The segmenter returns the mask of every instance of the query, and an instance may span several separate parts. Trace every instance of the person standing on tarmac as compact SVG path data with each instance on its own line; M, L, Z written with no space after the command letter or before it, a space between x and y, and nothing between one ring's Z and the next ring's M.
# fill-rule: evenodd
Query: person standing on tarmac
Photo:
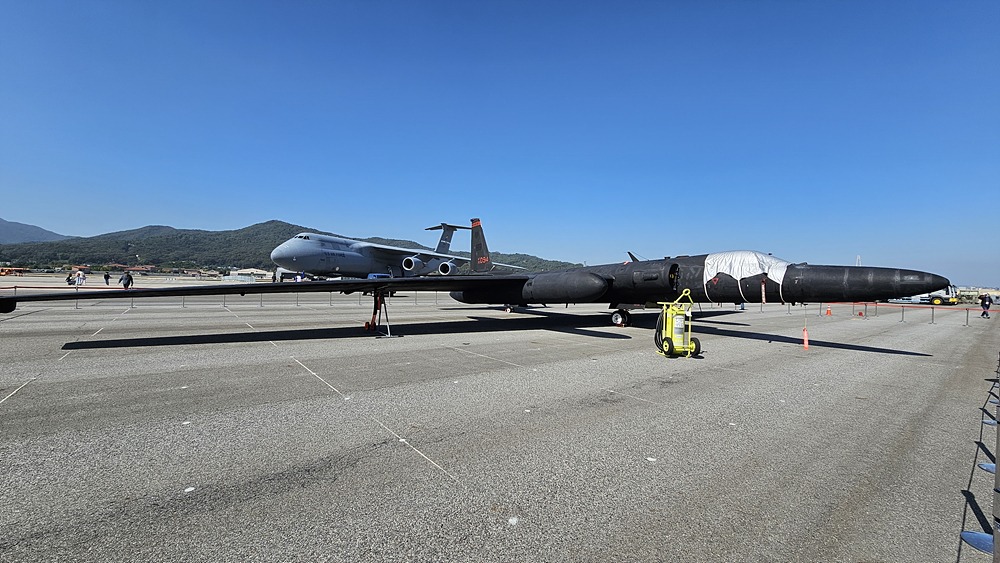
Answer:
M984 293L979 297L981 306L983 310L981 314L981 318L990 318L989 311L990 307L993 302L992 296L988 293Z

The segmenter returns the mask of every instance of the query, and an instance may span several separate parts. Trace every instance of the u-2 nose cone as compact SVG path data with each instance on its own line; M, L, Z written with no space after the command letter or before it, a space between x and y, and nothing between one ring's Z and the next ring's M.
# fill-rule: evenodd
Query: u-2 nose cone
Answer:
M951 285L948 279L938 275L922 271L872 267L792 265L788 269L782 287L782 295L785 301L811 302L834 301L868 301L892 299L932 292Z
M897 297L906 297L931 292L945 288L950 285L950 281L945 277L930 273L912 270L899 270L898 278L899 280L899 290L906 293Z
M934 274L929 274L930 280L928 280L928 284L933 287L921 293L926 293L937 290L942 289L951 285L950 280L947 278Z

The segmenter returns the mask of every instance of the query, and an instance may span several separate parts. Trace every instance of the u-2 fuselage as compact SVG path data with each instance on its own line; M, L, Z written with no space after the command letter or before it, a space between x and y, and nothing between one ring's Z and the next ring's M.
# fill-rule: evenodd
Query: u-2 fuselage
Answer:
M613 307L675 300L687 288L695 302L737 303L742 302L816 302L878 300L905 294L918 294L948 285L947 278L919 271L888 268L850 266L817 266L791 263L754 250L729 252L584 267L561 271L531 274L520 288L509 287L498 293L495 289L453 292L454 298L469 303L506 303L513 304L607 302Z

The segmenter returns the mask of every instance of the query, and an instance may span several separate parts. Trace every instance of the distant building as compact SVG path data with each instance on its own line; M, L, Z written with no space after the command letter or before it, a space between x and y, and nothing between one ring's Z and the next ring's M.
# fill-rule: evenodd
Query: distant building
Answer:
M253 268L247 268L243 269L230 271L230 276L253 277L255 280L270 279L272 275L272 272Z

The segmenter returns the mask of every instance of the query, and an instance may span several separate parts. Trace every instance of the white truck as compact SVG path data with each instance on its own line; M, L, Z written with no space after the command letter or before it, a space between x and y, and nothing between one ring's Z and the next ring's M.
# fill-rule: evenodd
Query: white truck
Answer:
M933 292L916 295L909 297L889 300L889 302L896 303L929 304L934 305L957 305L959 301L959 292L957 286L951 285L943 289Z

